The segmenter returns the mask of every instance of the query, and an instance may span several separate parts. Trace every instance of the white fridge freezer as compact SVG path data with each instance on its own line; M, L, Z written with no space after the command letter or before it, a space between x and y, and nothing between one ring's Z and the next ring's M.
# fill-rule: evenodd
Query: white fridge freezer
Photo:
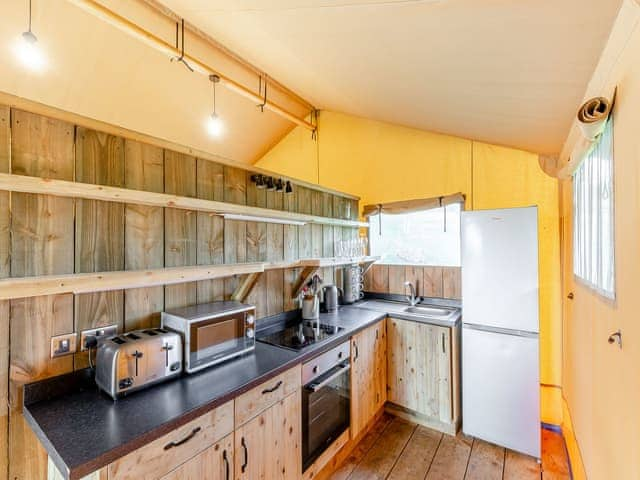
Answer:
M462 420L464 433L535 457L540 459L539 328L538 243L537 207L463 212L461 225L463 322L462 341Z

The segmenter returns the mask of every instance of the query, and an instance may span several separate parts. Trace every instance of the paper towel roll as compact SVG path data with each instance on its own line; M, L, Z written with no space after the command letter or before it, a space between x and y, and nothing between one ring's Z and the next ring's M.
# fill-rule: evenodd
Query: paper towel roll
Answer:
M583 136L590 142L594 141L603 130L607 119L611 110L612 102L604 97L595 97L585 102L580 108L577 115L578 120Z

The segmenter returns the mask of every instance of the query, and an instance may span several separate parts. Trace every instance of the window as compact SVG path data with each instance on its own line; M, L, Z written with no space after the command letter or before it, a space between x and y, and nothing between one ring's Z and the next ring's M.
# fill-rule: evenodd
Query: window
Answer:
M381 264L414 265L460 266L460 203L454 203L444 208L435 208L417 212L397 214L378 214L370 216L369 242L371 254L377 256L381 256Z
M573 196L574 234L573 244L574 254L573 266L575 276L587 285L608 298L615 299L614 223L613 158L613 123L611 117L597 142L574 174Z

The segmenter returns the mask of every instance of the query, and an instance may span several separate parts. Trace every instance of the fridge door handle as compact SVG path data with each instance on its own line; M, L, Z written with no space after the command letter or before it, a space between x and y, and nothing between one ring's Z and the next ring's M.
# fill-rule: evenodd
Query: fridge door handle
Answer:
M482 331L492 333L514 336L533 338L537 338L539 336L538 332L531 332L519 330L514 330L497 327L493 327L482 325L465 323L462 328Z

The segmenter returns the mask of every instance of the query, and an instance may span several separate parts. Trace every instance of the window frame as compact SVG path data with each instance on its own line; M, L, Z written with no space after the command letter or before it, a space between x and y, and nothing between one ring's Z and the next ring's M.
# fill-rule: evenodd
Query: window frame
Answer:
M574 281L588 289L606 300L615 302L617 294L617 274L615 234L616 229L615 206L616 202L615 193L615 127L613 114L608 118L602 133L586 154L572 175L572 254L572 272ZM591 236L590 241L583 252L578 252L578 222L577 218L580 212L578 211L576 175L581 168L586 168L586 162L590 160L590 156L598 149L605 135L609 135L610 149L610 186L611 208L610 212L611 244L610 259L611 257L612 283L610 291L596 278L594 283L594 270L601 266L595 265L590 265L584 269L589 272L577 272L578 258L580 253L586 258L594 256L594 250L603 250L598 238L595 242ZM592 209L594 202L592 196L589 196L587 204L591 204ZM602 230L602 221L598 227ZM586 278L590 272L592 278ZM593 229L593 221L589 224Z
M407 266L430 267L442 267L461 268L461 215L465 208L464 202L455 202L439 207L424 209L423 212L438 210L442 208L446 208L452 205L459 205L459 210L456 214L460 217L458 223L458 246L460 251L458 253L458 261L456 265L444 265L445 262L435 263L403 263L385 262L382 258L377 264L392 266ZM373 235L378 235L378 220L377 215L382 215L385 213L379 213L373 214L369 217L369 224L367 242L368 240L369 252L372 255L376 255L372 249L372 243L371 239ZM392 216L401 215L406 215L417 212L409 212L402 214L395 214ZM381 222L384 224L384 217ZM384 255L377 254L382 257ZM392 214L385 214L390 216Z

